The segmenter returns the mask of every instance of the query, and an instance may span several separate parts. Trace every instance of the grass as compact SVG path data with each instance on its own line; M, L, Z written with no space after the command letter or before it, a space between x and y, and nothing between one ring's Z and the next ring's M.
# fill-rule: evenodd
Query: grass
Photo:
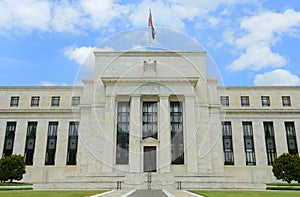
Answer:
M101 193L108 191L106 190L59 190L37 191L21 190L23 191L17 190L13 190L15 191L0 191L0 196L10 197L54 197L82 197L89 196Z
M270 183L266 185L266 189L269 190L299 190L300 192L300 184L298 183Z
M206 190L191 190L189 191L206 197L284 197L298 197L300 196L300 192L294 191L243 191L233 190L235 191L227 190L210 190L212 191Z

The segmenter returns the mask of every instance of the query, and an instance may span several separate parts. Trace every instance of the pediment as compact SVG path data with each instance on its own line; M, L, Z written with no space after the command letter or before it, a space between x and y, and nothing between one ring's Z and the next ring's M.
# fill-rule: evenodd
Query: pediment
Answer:
M159 144L160 142L160 141L154 138L150 137L146 138L141 141L143 144Z

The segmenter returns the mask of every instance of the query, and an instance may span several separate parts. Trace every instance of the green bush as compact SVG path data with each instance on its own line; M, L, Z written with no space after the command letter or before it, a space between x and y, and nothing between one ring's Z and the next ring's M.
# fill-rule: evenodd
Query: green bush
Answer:
M286 153L284 153L275 159L274 162L272 171L274 175L277 179L280 179L289 183L291 183L291 181L300 181L300 157L297 155L293 155Z
M26 173L26 166L24 161L24 157L20 155L9 155L11 156L6 156L0 159L0 180L1 182L5 182L9 180L10 180L11 183L14 180L20 180L23 178L23 174Z

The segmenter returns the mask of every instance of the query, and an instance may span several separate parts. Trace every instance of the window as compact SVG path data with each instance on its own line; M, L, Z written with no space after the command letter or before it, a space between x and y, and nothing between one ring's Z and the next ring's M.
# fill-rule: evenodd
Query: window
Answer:
M56 150L57 134L58 122L49 122L48 128L48 132L47 147L46 152L45 165L55 165L55 154Z
M265 133L265 137L266 149L267 153L268 165L273 165L274 160L276 157L276 150L275 139L274 135L273 122L263 122L264 129Z
M16 128L16 122L7 122L5 137L3 152L3 157L6 156L12 155L13 152L14 140Z
M296 138L296 133L295 129L294 122L285 122L286 135L287 139L288 152L291 154L293 154L297 155L298 153L297 143Z
M227 96L222 96L220 97L221 101L221 105L224 106L229 106L229 97Z
M252 126L252 122L242 122L243 127L244 139L244 145L246 157L246 165L256 165L255 152L254 146L253 133Z
M291 106L291 103L290 96L282 96L282 105L285 106Z
M182 103L180 102L170 102L170 114L171 134L171 163L174 164L184 164L184 150L183 131L183 127L182 108Z
M33 159L35 146L36 134L37 126L37 122L28 122L27 132L25 148L25 152L24 156L25 158L25 164L28 165L33 165Z
M231 122L222 122L222 126L223 142L224 160L224 165L234 165L234 156L233 152L232 135Z
M79 122L70 122L69 125L69 135L68 142L67 159L67 165L76 165L77 148L78 144L78 132Z
M143 139L146 138L151 137L157 139L157 102L144 102L143 105L143 121L142 125L143 131Z
M270 97L268 96L261 96L262 107L263 106L270 106Z
M79 96L75 96L73 97L72 98L72 106L78 106L80 103L80 97Z
M18 96L15 96L11 97L11 99L10 106L12 107L15 106L13 107L18 106L19 101L19 97Z
M52 106L59 106L60 102L60 97L58 96L54 96L53 98L52 96L51 105Z
M241 106L250 106L249 97L250 96L241 96Z
M39 96L32 96L31 99L31 106L39 106L39 102L40 98Z
M130 113L130 103L128 102L119 102L118 104L117 117L117 132L116 151L116 164L128 164L129 162L129 133Z

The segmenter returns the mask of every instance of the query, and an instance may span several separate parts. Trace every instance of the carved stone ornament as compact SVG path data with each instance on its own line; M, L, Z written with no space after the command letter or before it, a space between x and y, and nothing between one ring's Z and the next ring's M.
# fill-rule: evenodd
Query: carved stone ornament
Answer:
M143 62L144 76L153 77L157 76L156 75L157 67L157 61L155 60L153 61L149 59L150 60L146 60Z

